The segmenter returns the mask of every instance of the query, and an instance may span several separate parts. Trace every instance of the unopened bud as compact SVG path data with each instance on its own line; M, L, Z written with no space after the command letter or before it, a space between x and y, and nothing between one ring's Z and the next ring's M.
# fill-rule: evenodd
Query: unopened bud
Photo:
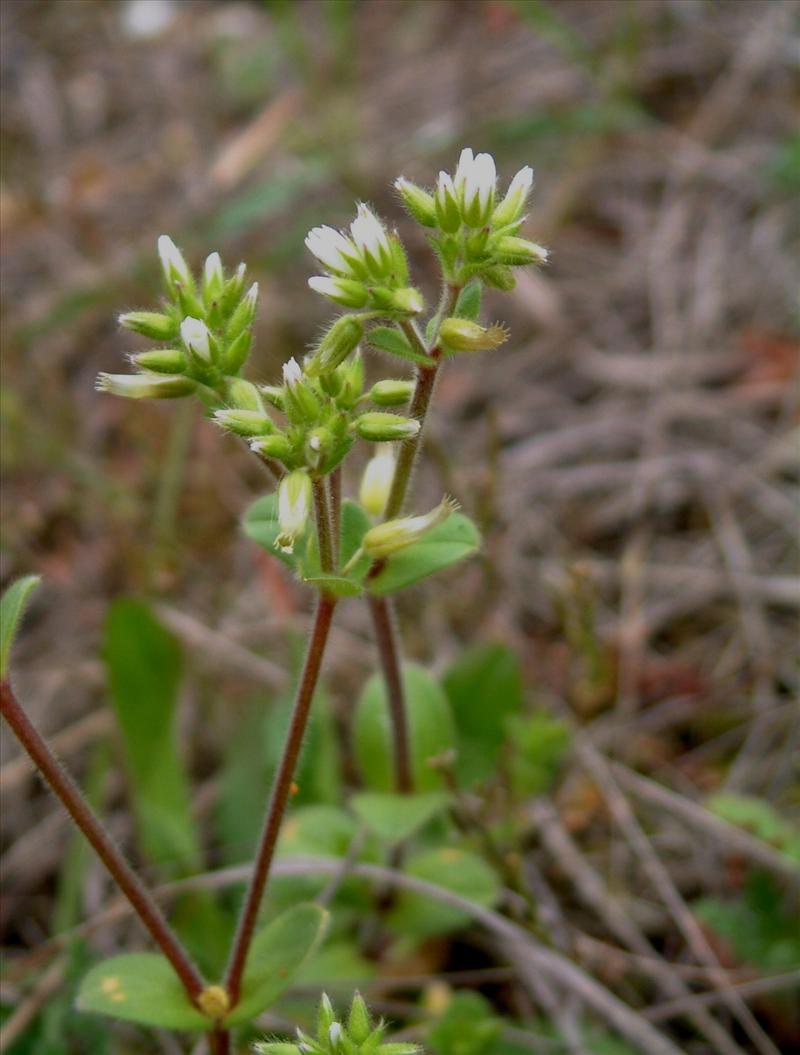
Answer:
M275 427L272 421L264 411L229 408L224 408L214 412L213 417L220 426L237 435L248 438L268 435L274 432Z
M364 334L364 325L357 315L343 315L335 321L321 339L314 356L305 368L308 376L318 376L336 369L357 347Z
M495 208L491 218L494 227L503 227L518 220L521 216L525 207L533 182L533 169L525 165L514 177L503 200Z
M212 358L210 334L206 325L202 320L188 316L182 322L180 328L181 337L188 351L204 362L210 363Z
M330 1028L336 1020L334 1008L327 994L322 993L320 1005L318 1012L318 1035L319 1039L324 1041L327 1037Z
M239 335L252 325L255 316L259 290L258 282L254 282L236 308L228 324L226 331L226 338L231 341L235 340Z
M419 315L424 309L424 301L420 292L414 288L393 289L385 287L373 287L371 292L374 304L379 308L408 315Z
M493 247L493 255L499 264L510 266L524 266L532 264L542 264L546 262L548 257L548 251L543 247L526 239L514 236L502 236Z
M436 218L435 205L433 196L415 184L401 176L395 181L394 185L400 196L406 209L413 218L423 226L432 228L436 226Z
M435 526L443 522L458 508L458 503L446 496L437 507L425 515L406 517L384 522L368 530L362 539L362 548L374 559L382 559L417 542Z
M501 291L508 292L514 289L516 285L516 279L511 268L503 265L497 265L486 269L481 272L481 276L486 284Z
M369 400L380 406L399 406L408 403L413 393L414 386L411 381L399 379L385 379L374 383L368 394Z
M461 212L459 206L457 190L450 175L442 171L439 175L434 198L435 202L436 221L440 229L446 233L453 233L458 230L461 225Z
M263 411L263 402L258 387L253 383L241 378L235 378L228 383L227 390L227 398L232 408L246 410Z
M420 425L418 420L384 412L367 412L356 419L354 427L357 434L363 439L373 442L381 442L414 438L419 433Z
M204 303L209 306L221 297L225 282L221 259L219 252L213 252L207 257L204 265L202 283L202 292Z
M100 391L128 398L140 399L147 398L160 399L177 398L189 395L195 390L195 384L191 379L181 375L135 374L125 375L102 373L98 375L95 388Z
M360 993L356 992L352 1001L347 1024L349 1038L359 1045L366 1041L371 1031L370 1015L366 1004Z
M287 416L293 424L312 424L317 420L320 410L319 400L304 376L300 366L293 356L283 367L284 391L284 409Z
M484 351L496 349L507 340L508 334L505 328L500 325L493 325L487 328L466 319L452 317L444 320L441 325L439 332L439 340L448 350L460 352Z
M309 287L334 302L350 308L362 308L367 304L369 297L368 288L361 282L343 277L313 276L307 280Z
M318 470L333 447L334 438L330 430L324 426L320 426L310 432L306 440L306 460L309 467Z
M213 1019L217 1020L223 1018L230 1009L230 996L222 986L216 985L209 985L197 996L197 1005L204 1014Z
M236 375L241 369L247 360L253 343L253 338L251 330L245 329L232 341L225 348L220 358L220 365L224 373L230 376Z
M294 452L293 446L289 439L283 434L269 435L252 440L250 446L254 452L268 458L280 461L285 464L291 459Z
M368 462L362 477L359 493L360 504L372 515L377 517L383 514L391 490L395 469L395 457L391 447L386 447L379 450Z
M278 489L278 518L280 530L276 543L283 552L289 553L293 552L296 541L304 531L310 514L312 489L310 477L301 469L283 476Z
M220 299L220 307L224 316L228 316L240 299L244 288L246 273L246 265L242 262L238 266L233 275L225 282Z
M283 410L284 404L284 390L282 386L260 384L258 387L261 394L268 402L279 410Z
M190 270L182 254L170 237L166 235L160 235L157 243L158 251L167 285L171 292L175 292L179 285L187 289L193 289L194 283Z
M186 369L187 363L186 357L183 351L179 349L152 349L130 356L131 362L141 369L161 374L180 374Z
M339 406L347 410L354 408L362 395L364 383L364 365L362 353L358 350L336 370L341 383L337 399Z
M160 341L170 341L178 335L178 325L175 319L165 314L146 311L135 311L120 315L118 319L120 325L125 328L141 334L153 340Z

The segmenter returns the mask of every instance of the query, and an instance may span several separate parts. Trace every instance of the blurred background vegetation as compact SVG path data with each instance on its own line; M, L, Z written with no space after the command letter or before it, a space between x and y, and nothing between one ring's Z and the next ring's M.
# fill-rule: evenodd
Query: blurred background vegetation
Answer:
M466 647L484 658L450 676L450 686L487 676L494 642L511 651L525 689L494 668L487 684L487 708L520 691L535 717L523 783L532 801L525 846L568 934L569 952L606 985L629 996L633 958L653 955L705 997L740 1051L800 1051L796 987L800 950L790 865L767 874L719 836L718 817L796 866L800 801L797 640L798 255L800 175L797 63L799 5L782 0L7 0L2 3L2 580L33 570L45 576L15 657L20 696L154 879L246 860L281 724L289 656L297 658L306 616L305 593L236 529L243 510L267 486L257 464L189 407L128 404L93 392L98 370L120 371L137 340L115 326L119 311L151 305L159 287L155 237L169 232L195 266L214 248L230 266L244 259L262 291L251 377L269 381L313 339L327 309L305 286L313 268L302 238L314 223L345 224L362 198L407 234L419 282L434 301L435 267L390 189L398 173L429 185L465 144L494 153L504 179L531 163L538 178L526 233L552 250L547 270L522 275L514 294L488 297L487 315L508 321L513 339L499 354L447 366L419 480L422 505L453 492L486 532L482 557L446 581L400 598L410 656L442 673ZM2 937L7 967L2 997L10 1053L155 1051L126 1033L115 1048L96 1023L67 1028L72 959L29 951L107 905L107 884L4 734L0 786L4 793ZM362 606L349 604L339 622L303 795L322 802L357 776L324 748L346 740L353 700L374 662ZM149 843L134 840L125 809L151 801L152 759L128 720L143 700L167 770L180 755L188 772L154 794L171 816L195 817L191 831L149 826ZM442 1009L441 972L494 962L468 942L426 945L393 971L424 978L399 1005ZM633 948L580 894L585 865L651 944ZM509 1014L527 1006L506 976L482 992ZM440 1022L430 1043L439 1055L478 1055ZM127 924L91 939L94 953L138 942ZM722 1051L689 1030L678 1036L689 1052ZM721 963L743 992L730 996L713 971ZM565 833L581 867L554 853ZM210 935L219 922L213 903L203 902ZM563 1050L543 1026L541 1050ZM626 1051L594 1036L593 1052Z

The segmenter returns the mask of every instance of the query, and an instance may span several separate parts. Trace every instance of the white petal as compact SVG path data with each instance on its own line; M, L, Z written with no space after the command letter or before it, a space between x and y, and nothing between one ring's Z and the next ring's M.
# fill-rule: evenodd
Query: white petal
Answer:
M455 175L454 180L455 185L460 188L464 185L469 173L472 169L474 160L472 148L464 148L461 153Z
M188 348L203 359L210 361L211 356L209 342L209 331L203 321L192 317L186 317L181 324L180 330L182 339Z
M302 381L302 371L300 365L293 356L289 361L284 364L282 370L284 383L291 389Z
M212 252L206 259L204 267L204 280L208 284L216 280L221 282L223 278L222 264L219 252Z

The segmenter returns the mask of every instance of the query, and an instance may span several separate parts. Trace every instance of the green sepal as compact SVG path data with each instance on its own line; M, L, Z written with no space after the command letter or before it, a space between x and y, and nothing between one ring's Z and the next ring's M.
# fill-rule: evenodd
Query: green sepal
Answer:
M389 556L380 572L369 581L368 589L377 596L392 593L423 579L460 561L476 552L480 545L480 534L472 520L460 513L454 513L443 522L430 529L421 540Z
M461 290L452 314L456 317L473 321L477 320L481 309L482 283L478 280L472 280Z

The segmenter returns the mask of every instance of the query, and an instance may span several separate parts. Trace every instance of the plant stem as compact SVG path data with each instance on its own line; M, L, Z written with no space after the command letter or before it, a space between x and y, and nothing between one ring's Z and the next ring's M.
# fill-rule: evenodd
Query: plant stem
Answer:
M390 718L393 732L392 742L396 791L409 794L413 789L408 722L402 678L399 651L394 620L394 613L387 598L367 595L383 677L386 687Z
M164 917L151 894L125 859L78 788L34 726L17 700L9 683L3 680L0 684L0 700L4 717L53 792L58 798L91 845L175 971L188 995L194 1001L203 990L206 983Z
M312 481L312 489L315 506L316 519L320 561L322 572L331 573L334 569L333 531L331 521L331 515L326 484L324 478L315 477Z
M231 1043L231 1033L227 1030L219 1029L214 1031L209 1036L209 1041L210 1055L231 1055L232 1050Z
M225 986L233 1007L239 999L243 972L253 935L261 901L268 877L281 824L291 791L292 779L302 743L319 674L336 601L336 597L320 592L304 665L279 766L275 778L250 882L240 917L226 975Z
M332 528L332 545L334 564L338 567L340 556L339 552L341 529L342 489L342 469L340 465L329 474L329 491L330 517Z

